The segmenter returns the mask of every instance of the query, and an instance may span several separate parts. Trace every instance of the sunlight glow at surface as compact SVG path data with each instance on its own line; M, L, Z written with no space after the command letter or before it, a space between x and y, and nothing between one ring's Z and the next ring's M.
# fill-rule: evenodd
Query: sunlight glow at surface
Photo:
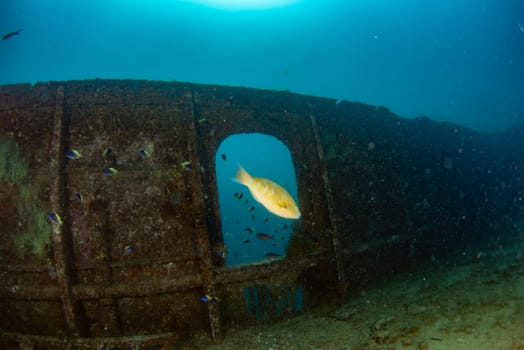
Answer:
M297 2L301 0L188 0L191 2L204 5L211 7L230 10L261 10L273 8L283 7Z

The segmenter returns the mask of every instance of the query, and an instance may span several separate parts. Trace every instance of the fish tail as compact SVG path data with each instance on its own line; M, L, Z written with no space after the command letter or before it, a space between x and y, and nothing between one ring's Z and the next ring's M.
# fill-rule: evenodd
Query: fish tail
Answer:
M239 165L235 176L232 179L231 177L232 181L234 181L247 186L251 180L251 176L249 174L244 168Z

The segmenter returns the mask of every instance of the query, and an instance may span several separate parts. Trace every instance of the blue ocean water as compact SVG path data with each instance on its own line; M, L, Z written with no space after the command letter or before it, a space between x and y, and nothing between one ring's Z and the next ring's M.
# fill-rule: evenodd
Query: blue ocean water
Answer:
M290 237L293 231L294 220L279 217L271 213L254 199L247 187L231 180L240 165L253 176L265 178L277 182L288 191L297 202L297 188L294 168L290 153L286 146L279 140L271 136L260 134L237 134L229 137L222 142L215 156L219 202L221 215L223 239L227 252L225 259L227 266L231 266L264 261L277 258L285 257ZM270 239L260 239L257 234L269 235ZM249 145L249 147L238 147L238 145Z
M512 0L104 0L78 1L64 0L2 0L0 8L0 84L98 78L143 79L205 83L282 90L384 106L403 117L427 116L437 120L448 121L484 132L500 131L524 123L524 0ZM316 150L331 176L336 209L329 221L340 225L315 237L316 231L303 240L312 245L331 234L334 260L341 245L346 278L363 284L351 286L351 304L319 320L302 318L305 328L295 327L295 333L256 330L241 343L246 348L374 348L392 344L396 333L399 346L423 349L438 343L443 348L493 349L492 344L512 343L511 348L524 347L522 333L524 282L522 243L524 238L522 128L493 137L446 125L432 136L426 119L419 120L414 128L399 129L400 141L380 139L382 123L347 135L335 135L339 123L324 119L325 134ZM309 306L330 301L331 294L318 299L311 289L329 280L341 277L312 262L305 273L290 282L267 278L272 264L252 268L253 276L263 270L264 280L229 279L243 288L223 297L219 280L216 296L206 288L191 288L192 301L184 305L181 295L164 296L165 285L152 283L150 299L147 271L135 278L143 291L129 284L135 295L121 297L124 284L112 287L130 262L144 263L133 256L146 246L126 241L134 237L105 225L100 230L107 248L99 254L108 265L101 284L82 281L73 287L73 298L88 298L85 309L101 317L85 317L94 329L82 335L139 341L149 332L178 331L178 319L191 315L189 332L201 326L195 302L208 309L213 334L213 304L219 300L227 327L236 324L226 317L242 309L254 321L269 320L308 311ZM288 190L300 207L299 195L315 186L297 188L295 170L322 172L295 161L283 142L265 134L236 134L224 139L215 154L221 232L209 232L212 252L221 255L227 268L285 258L301 220L281 219L256 202L245 187L230 180L240 164L254 176L272 179ZM12 283L3 290L8 310L0 320L10 326L15 315L22 330L29 330L30 314L38 318L60 305L55 300L49 310L44 304L56 288L43 288L43 301L35 290L40 284L26 286ZM432 267L408 276L412 279L392 287L369 289L367 285L376 276L397 274L401 268L427 263ZM97 195L95 219L99 212L113 214L113 192ZM11 151L10 143L3 143L5 175L18 163L18 152ZM168 215L185 203L175 188L167 207ZM115 262L113 281L112 255L114 247L125 250L125 260ZM35 273L37 265L12 266L7 271ZM5 112L11 126L4 128L14 134L17 110ZM64 178L83 180L66 162ZM12 187L2 193L14 209L13 182L6 181ZM186 165L183 174L189 179L203 169ZM117 183L127 171L127 163L114 161L123 168L119 176L106 176ZM396 251L403 261L390 261L384 247ZM56 212L49 212L50 226L63 224ZM178 277L171 261L166 264L167 278ZM151 155L138 155L141 145L132 152L145 165ZM422 238L435 235L435 247L426 247ZM188 159L175 155L172 166L183 165ZM366 338L362 347L347 343L358 337ZM202 241L198 236L194 257L201 256ZM486 232L470 245L471 232ZM305 263L290 251L287 261ZM219 265L211 271L221 277L227 274ZM49 267L49 278L57 279L57 269ZM247 269L227 270L242 277ZM330 190L325 178L318 188ZM75 221L63 214L65 226ZM158 311L169 316L152 320ZM353 324L352 334L340 326ZM74 138L62 142L76 147ZM338 339L344 345L327 347ZM92 298L102 298L99 309ZM152 187L150 197L162 191ZM310 328L316 330L310 337L304 330ZM202 133L215 131L198 126ZM335 329L338 337L325 335ZM63 138L71 136L63 126ZM65 315L69 306L62 300ZM449 252L450 260L439 252Z
M428 116L435 119L449 121L484 131L501 130L524 121L524 3L520 0L428 0L423 2L412 0L393 1L385 0L350 1L344 0L213 0L145 0L79 1L57 0L42 1L24 0L5 0L0 3L0 31L2 35L21 29L19 35L0 41L0 84L57 80L104 78L127 78L186 81L284 90L386 106L403 117Z

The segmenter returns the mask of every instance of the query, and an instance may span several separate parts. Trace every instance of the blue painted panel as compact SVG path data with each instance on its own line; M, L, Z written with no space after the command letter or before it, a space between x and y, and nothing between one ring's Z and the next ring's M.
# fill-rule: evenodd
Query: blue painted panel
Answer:
M299 284L294 287L288 284L280 286L271 286L265 285L244 288L244 296L246 301L247 313L252 316L258 321L263 320L267 320L273 318L282 318L286 314L291 314L303 311L304 307L303 287Z

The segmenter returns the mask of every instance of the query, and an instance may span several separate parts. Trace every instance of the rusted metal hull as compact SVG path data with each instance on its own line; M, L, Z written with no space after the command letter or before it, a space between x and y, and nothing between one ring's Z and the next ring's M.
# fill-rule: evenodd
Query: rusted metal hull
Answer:
M293 315L304 310L294 300L301 297L306 308L342 297L351 285L378 276L382 261L391 261L391 269L410 264L401 258L411 251L414 238L429 247L437 238L421 232L419 224L433 218L430 209L421 214L416 204L428 196L426 186L455 183L471 172L467 167L452 171L441 164L448 155L458 164L456 149L490 149L476 133L447 124L403 120L382 108L280 92L167 82L95 80L9 86L0 88L0 137L5 163L0 192L0 254L1 285L0 294L2 341L10 347L54 347L65 342L73 347L84 348L97 344L110 348L157 345L172 346L177 340L204 329L218 342L224 329L236 324L251 324ZM287 145L295 163L302 219L285 260L226 269L213 249L222 242L214 162L219 143L231 134L257 132L275 136ZM424 127L449 139L444 151L437 140L424 140ZM493 161L489 154L476 164L472 154L460 154L461 159L484 169ZM61 214L62 225L45 223L45 215L50 212ZM462 221L442 225L450 237L461 229ZM199 298L205 294L221 296L221 303L202 303ZM462 210L448 209L452 218L476 210L469 204ZM64 155L71 149L81 150L82 158L69 161ZM147 146L152 152L151 158L140 157L139 150ZM194 170L186 171L179 164L190 160ZM117 175L103 174L106 168L118 168ZM475 204L479 201L473 187L469 194Z

